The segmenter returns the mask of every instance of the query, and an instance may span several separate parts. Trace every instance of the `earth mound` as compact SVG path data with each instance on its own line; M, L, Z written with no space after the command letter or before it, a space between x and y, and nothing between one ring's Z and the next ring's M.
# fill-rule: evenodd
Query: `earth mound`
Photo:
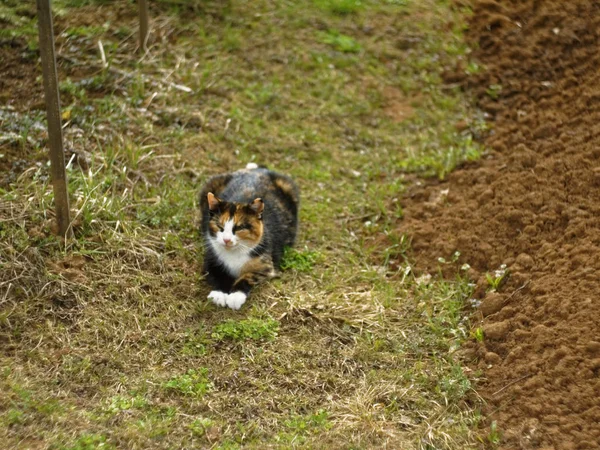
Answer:
M455 171L445 182L414 189L404 203L405 215L399 228L412 236L415 257L421 270L437 270L438 259L460 251L460 262L472 265L471 275L479 282L476 294L482 301L477 316L482 319L483 343L473 345L469 352L474 358L474 366L483 370L484 376L479 392L487 402L487 416L498 423L504 448L532 448L581 449L600 448L600 266L600 3L588 0L570 2L533 0L500 2L486 0L475 2L469 33L477 58L485 67L484 74L468 77L458 69L449 75L475 94L480 107L491 116L492 129L484 143L491 153L478 163ZM493 274L505 263L509 275L497 292L490 292L485 273Z

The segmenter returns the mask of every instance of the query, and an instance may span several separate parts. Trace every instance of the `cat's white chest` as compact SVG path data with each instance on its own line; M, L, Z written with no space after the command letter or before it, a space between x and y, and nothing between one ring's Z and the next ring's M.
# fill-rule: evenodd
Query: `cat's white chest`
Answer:
M228 271L236 279L240 274L242 268L251 258L248 250L240 247L238 248L227 249L210 239L209 242L218 260Z

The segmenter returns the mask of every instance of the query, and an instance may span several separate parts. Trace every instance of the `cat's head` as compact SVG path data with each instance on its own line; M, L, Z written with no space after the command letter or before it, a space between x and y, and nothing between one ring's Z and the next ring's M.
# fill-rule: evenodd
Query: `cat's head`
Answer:
M255 247L260 243L263 233L263 227L262 216L264 209L264 204L261 198L256 199L250 203L239 203L223 201L219 199L212 193L208 193L207 196L209 211L209 216L208 229L210 236L217 244L225 249L244 249L249 250Z

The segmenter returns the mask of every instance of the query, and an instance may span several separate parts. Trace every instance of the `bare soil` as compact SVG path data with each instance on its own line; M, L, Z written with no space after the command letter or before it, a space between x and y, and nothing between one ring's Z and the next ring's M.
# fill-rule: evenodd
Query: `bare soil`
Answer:
M480 107L492 117L492 130L484 142L491 152L479 163L453 172L445 182L413 189L404 201L405 216L398 227L412 236L414 253L421 270L437 271L439 257L447 257L460 250L460 263L471 264L470 274L478 283L477 295L482 301L475 318L480 319L486 336L481 344L475 344L465 353L473 360L472 369L484 371L479 391L487 403L487 416L497 423L502 436L501 448L590 449L600 447L600 228L600 2L580 0L570 2L529 0L501 2L476 0L469 33L478 60L486 67L483 74L467 78L462 67L448 72L449 81L458 82L477 96ZM507 264L510 276L498 292L489 292L484 273L492 273L502 264Z

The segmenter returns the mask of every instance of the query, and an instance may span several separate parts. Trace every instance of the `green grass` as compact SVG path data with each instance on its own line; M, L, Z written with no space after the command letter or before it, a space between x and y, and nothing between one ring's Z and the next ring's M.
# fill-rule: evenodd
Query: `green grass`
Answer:
M266 340L268 341L276 338L279 327L279 323L272 319L263 320L261 319L249 319L245 320L229 320L214 327L211 337L218 341L230 340L237 341L252 340L257 341Z
M326 11L334 14L341 15L355 14L359 12L362 7L363 3L359 0L313 0L313 3L318 7Z
M174 376L162 385L163 389L168 392L174 392L178 394L196 397L202 397L210 388L210 383L208 379L208 370L204 368L198 370L190 369L184 374L178 376Z
M301 272L310 272L315 264L324 258L319 252L306 249L302 251L291 247L287 247L286 246L281 264L281 270L287 270L292 269Z
M0 130L15 137L9 144L32 158L0 190L0 367L0 434L6 446L38 445L49 448L437 448L460 449L477 447L478 402L472 391L476 379L464 371L455 351L471 334L463 312L473 287L458 273L455 279L414 276L410 237L398 231L403 195L415 179L405 174L442 178L455 168L482 155L476 137L487 130L485 123L458 87L444 84L441 72L460 63L468 75L479 72L461 35L468 12L437 1L306 0L298 2L184 1L155 3L149 54L136 55L136 6L124 1L56 0L55 5L61 66L61 93L68 160L76 153L67 172L75 238L66 242L53 235L53 192L50 184L42 112L1 111ZM206 300L209 290L201 274L202 242L198 235L197 193L210 175L243 167L251 160L291 175L301 187L300 230L296 247L285 251L280 277L256 289L240 312L217 308ZM5 1L0 8L5 33L35 46L37 32L30 6ZM103 43L109 67L101 66L97 40Z
M321 40L323 43L331 45L334 49L344 53L359 53L362 48L356 40L349 36L342 34L335 30L330 30L326 33L322 33L320 36Z

